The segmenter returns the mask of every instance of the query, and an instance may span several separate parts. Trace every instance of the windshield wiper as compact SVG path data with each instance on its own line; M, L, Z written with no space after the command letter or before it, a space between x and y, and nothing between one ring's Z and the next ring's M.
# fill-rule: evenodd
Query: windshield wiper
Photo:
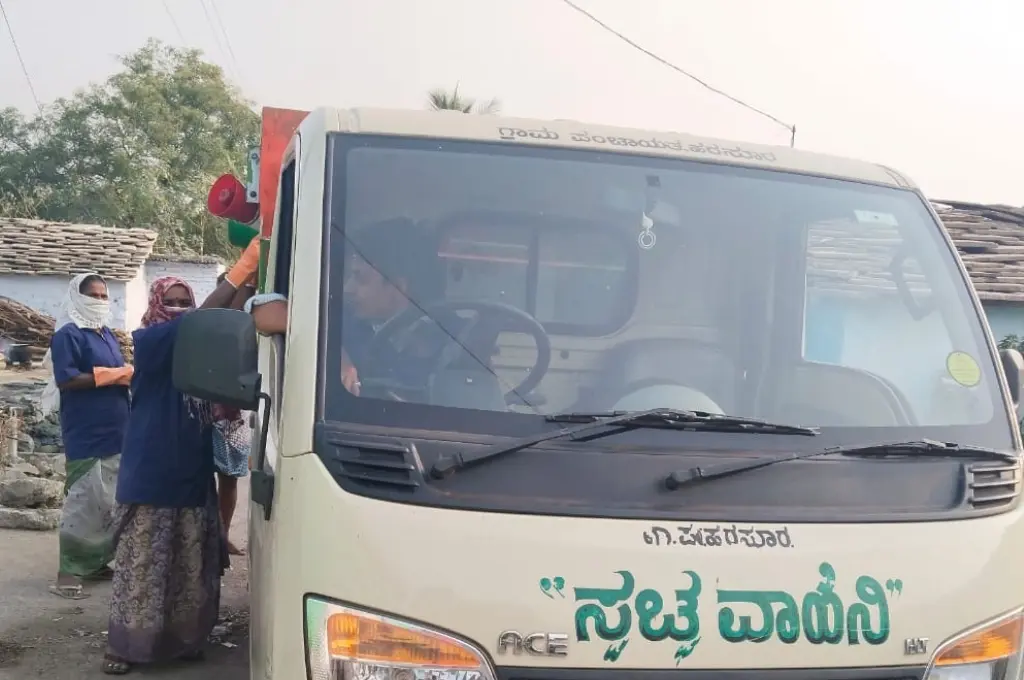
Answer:
M550 422L596 422L606 425L610 424L608 419L633 414L633 423L653 427L671 427L718 432L741 432L814 436L819 434L818 428L775 423L759 419L696 411L692 411L664 408L641 412L610 411L606 412L575 412L550 415L545 418Z
M786 462L830 455L876 457L896 456L913 457L939 457L990 460L1015 464L1019 459L1018 454L984 447L923 439L900 442L843 447L833 447L818 451L800 453L774 458L691 468L674 472L666 477L665 486L672 491L685 485L729 476Z
M548 422L567 423L580 423L575 426L528 436L468 454L457 454L440 458L431 466L430 473L433 478L441 479L461 469L545 442L561 438L578 439L584 436L594 439L610 435L624 429L637 427L690 429L702 431L813 435L819 434L816 429L796 426L775 424L753 419L739 418L699 412L659 408L642 411L617 411L594 413L570 413L549 415L545 418Z

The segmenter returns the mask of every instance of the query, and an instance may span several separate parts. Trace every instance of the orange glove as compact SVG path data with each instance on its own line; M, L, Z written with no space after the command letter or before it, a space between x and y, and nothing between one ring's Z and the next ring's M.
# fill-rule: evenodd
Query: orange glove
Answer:
M258 273L259 267L261 236L256 236L251 241L238 260L228 273L224 279L229 282L237 289L243 285L248 279Z
M359 396L361 384L359 380L357 370L350 361L345 350L342 348L342 365L341 376L343 385L349 392L355 396Z
M120 368L99 367L95 367L93 371L94 379L96 386L100 387L114 385L121 385L125 386L129 385L134 372L133 366L128 365Z

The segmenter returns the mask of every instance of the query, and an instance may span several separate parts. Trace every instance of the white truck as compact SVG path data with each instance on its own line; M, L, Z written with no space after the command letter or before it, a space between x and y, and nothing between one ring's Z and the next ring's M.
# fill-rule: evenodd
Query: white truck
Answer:
M284 137L271 205L261 205L268 244L264 290L287 298L287 332L259 336L250 314L202 309L182 323L176 351L176 382L184 392L260 412L250 511L251 662L253 680L712 680L1018 680L1022 671L1024 520L1021 505L1021 441L1014 413L1021 383L1021 354L995 348L963 264L928 201L906 176L884 166L789 149L579 123L412 111L318 109Z

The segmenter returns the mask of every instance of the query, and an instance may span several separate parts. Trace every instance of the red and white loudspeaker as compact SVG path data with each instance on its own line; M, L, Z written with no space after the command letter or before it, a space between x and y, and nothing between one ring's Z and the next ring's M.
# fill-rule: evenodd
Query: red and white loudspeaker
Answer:
M246 186L232 174L225 174L218 178L212 186L208 194L207 205L208 211L215 216L245 224L250 224L258 218L260 207L258 203L249 203L246 199Z

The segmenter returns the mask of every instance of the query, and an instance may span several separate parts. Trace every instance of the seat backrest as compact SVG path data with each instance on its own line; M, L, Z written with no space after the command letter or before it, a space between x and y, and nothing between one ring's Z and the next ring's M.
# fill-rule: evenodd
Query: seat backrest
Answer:
M893 387L880 378L864 371L816 362L804 362L796 365L778 366L767 375L757 401L756 410L758 416L772 420L782 420L800 425L843 426L895 426L913 424L913 417L907 410Z
M623 397L639 389L654 386L683 386L702 393L727 413L735 403L736 369L732 361L720 350L709 344L682 339L659 338L629 341L611 350L592 394L584 397L580 406L589 409L611 409Z

